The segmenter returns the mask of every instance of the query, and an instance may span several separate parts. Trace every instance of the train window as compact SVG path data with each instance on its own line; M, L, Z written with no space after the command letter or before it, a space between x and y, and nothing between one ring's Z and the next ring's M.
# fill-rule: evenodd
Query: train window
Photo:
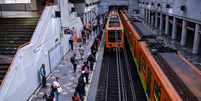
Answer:
M134 38L132 38L132 47L134 44Z
M143 57L142 65L142 69L145 75L146 67L146 63Z
M115 41L120 42L121 42L122 31L120 30L115 30L117 31L113 30L109 30L108 33L108 38L109 42L117 42ZM116 36L117 40L115 40L115 34L116 32Z
M140 51L139 60L139 70L140 72L141 62L141 53Z
M160 101L160 98L161 92L155 80L154 83L154 94L153 92L154 96L154 97L156 101Z
M134 50L134 54L136 51L136 43L135 41Z

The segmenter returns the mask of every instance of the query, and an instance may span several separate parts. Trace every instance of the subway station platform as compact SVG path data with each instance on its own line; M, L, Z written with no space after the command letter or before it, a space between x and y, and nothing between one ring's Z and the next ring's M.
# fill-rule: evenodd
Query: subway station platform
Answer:
M46 93L48 93L49 94L51 90L50 88L54 81L55 81L56 77L58 77L60 78L60 82L62 87L62 91L60 97L60 101L72 101L72 97L75 91L75 88L78 83L78 79L81 74L81 68L84 62L87 61L87 57L90 55L91 51L91 49L90 49L94 41L95 37L95 35L91 35L89 39L86 40L86 44L84 45L80 42L76 42L78 43L74 46L74 50L69 51L63 59L56 68L47 78L47 87L41 87L42 85L40 86L32 96L32 98L30 98L30 101L45 101L45 99L43 99L43 95ZM95 99L96 97L96 95L98 84L101 67L102 60L104 49L104 41L101 41L98 48L98 52L96 54L96 61L98 61L94 63L94 68L92 72L90 70L89 77L89 82L88 89L89 89L88 93L84 97L85 101L93 101L88 99ZM76 73L74 74L73 66L71 62L70 61L70 57L72 57L75 52L79 62L79 64L77 67ZM82 61L78 50L79 45L81 45L84 47L86 54L85 53L84 58ZM104 38L104 33L102 37Z

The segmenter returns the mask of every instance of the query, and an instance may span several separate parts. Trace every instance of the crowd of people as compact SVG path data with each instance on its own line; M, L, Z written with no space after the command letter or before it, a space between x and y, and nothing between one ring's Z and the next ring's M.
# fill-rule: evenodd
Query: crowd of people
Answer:
M105 23L101 24L99 24L100 17L98 16L95 18L99 21L97 22L99 23L95 24L95 20L92 20L92 22L89 21L89 27L88 27L84 25L83 28L82 32L81 32L83 44L84 45L86 44L86 40L93 35L95 38L93 43L91 47L91 53L87 58L87 60L84 60L85 50L83 46L79 44L78 51L80 54L80 56L81 60L85 61L82 67L81 68L82 73L79 77L78 79L78 83L75 89L74 95L72 96L72 100L75 101L84 101L84 96L88 91L88 86L89 82L88 79L89 75L89 71L93 71L94 62L96 62L96 59L95 59L97 51L98 51L98 46L101 40ZM60 94L62 90L62 87L59 81L59 77L56 77L56 80L52 83L50 94L44 94L43 99L45 99L48 101L60 101ZM42 76L43 87L47 87L46 84L46 77L45 64L42 64L40 71ZM75 53L70 59L70 60L73 65L74 70L74 74L76 73L77 65L79 65L79 62L77 57ZM71 50L73 50L73 40L70 38L69 42L71 46ZM78 96L79 93L79 98ZM102 22L104 22L103 20Z

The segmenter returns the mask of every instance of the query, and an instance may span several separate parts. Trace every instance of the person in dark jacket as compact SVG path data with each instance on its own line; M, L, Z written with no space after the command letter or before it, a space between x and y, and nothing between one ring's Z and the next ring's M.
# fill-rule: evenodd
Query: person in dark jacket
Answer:
M45 64L42 64L40 71L42 76L43 87L47 87L46 84L46 77Z
M86 26L84 24L83 26L84 32L86 30Z
M94 62L95 58L93 55L93 54L92 52L89 56L90 66L90 70L93 71L93 67L95 60Z
M84 101L83 95L85 91L84 90L84 84L83 83L85 82L80 82L82 83L78 83L78 88L77 88L79 95L80 99L83 101Z
M72 51L73 49L73 40L70 38L69 42L71 46Z

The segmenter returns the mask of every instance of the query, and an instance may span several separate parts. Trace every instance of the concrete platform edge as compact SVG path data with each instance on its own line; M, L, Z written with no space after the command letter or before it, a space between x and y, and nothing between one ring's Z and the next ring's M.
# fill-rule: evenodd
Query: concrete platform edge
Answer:
M96 75L92 75L91 85L90 83L89 87L89 91L87 95L86 96L84 101L94 101L96 100L96 96L98 87L100 74L101 70L102 61L105 47L105 39L104 35L105 37L105 32L104 32L102 40L102 42L99 48L100 48L99 51L98 58L96 59L97 61L95 65L95 69L93 73L94 74Z

